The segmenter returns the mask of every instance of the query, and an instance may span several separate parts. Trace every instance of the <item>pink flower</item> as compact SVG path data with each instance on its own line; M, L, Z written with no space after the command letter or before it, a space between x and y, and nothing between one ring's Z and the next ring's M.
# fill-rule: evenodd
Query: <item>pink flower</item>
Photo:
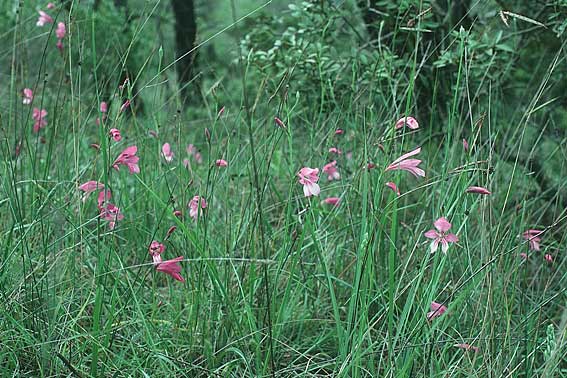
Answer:
M63 47L64 47L62 42L63 41L59 39L56 44L57 49L61 51L62 53L63 51Z
M471 186L464 191L467 193L472 193L486 195L490 195L491 193L489 190L483 187L475 186Z
M162 147L162 153L165 159L168 163L172 161L174 157L174 153L171 151L171 147L169 143L165 143Z
M389 182L385 183L385 187L386 186L396 193L399 197L401 195L400 192L395 183L391 182Z
M454 345L455 347L463 349L467 351L471 351L471 350L477 353L479 352L479 348L475 346L465 343L459 343L461 344L456 344Z
M297 174L299 178L299 183L303 185L303 189L305 197L313 196L317 196L320 192L320 188L317 182L319 179L318 175L319 171L318 167L314 169L307 167L303 167Z
M165 249L165 245L162 244L156 241L152 241L149 247L149 253L152 257L153 259L154 265L158 265L162 262L161 253L163 253Z
M46 13L46 12L39 10L38 13L39 13L39 17L37 22L36 25L41 27L48 23L53 23L53 18Z
M466 139L463 138L462 142L463 144L463 148L466 154L467 151L468 153L469 147L469 145Z
M432 229L426 232L424 236L430 239L434 239L430 246L431 253L435 253L438 248L439 243L441 243L443 253L447 252L450 243L458 242L458 237L454 234L446 232L451 228L451 224L443 216L434 222L434 227L437 229Z
M66 28L65 23L61 22L59 22L55 31L56 36L58 39L62 39L65 37L66 33Z
M79 186L78 189L86 193L84 195L81 201L85 202L88 198L92 192L96 191L104 188L104 184L100 183L96 181L87 181Z
M139 157L135 156L137 151L137 146L134 145L126 148L116 159L113 164L113 169L119 170L119 165L125 165L128 167L130 174L141 172L138 165Z
M227 167L228 165L227 161L223 159L217 159L215 163L217 167Z
M173 213L173 215L179 219L183 218L182 217L182 212L179 210L174 210Z
M225 108L224 106L218 111L217 115L217 119L221 117L224 113L225 112Z
M338 197L328 197L322 201L323 203L337 207L340 205L340 198Z
M45 118L48 114L46 110L44 109L39 110L38 108L34 108L33 110L32 117L34 120L33 130L36 134L40 129L45 127L47 124L47 120L46 122Z
M130 107L131 103L129 99L127 99L122 105L120 109L120 112L122 112L128 108Z
M119 130L115 128L111 128L109 132L110 138L111 136L114 140L114 141L118 142L122 139L121 134Z
M194 155L194 158L197 163L200 164L202 163L202 156L200 152L196 152Z
M33 99L33 91L29 88L24 88L22 92L23 96L23 100L22 101L24 105L30 105Z
M168 239L171 235L177 228L176 226L171 226L168 230L166 234L165 239Z
M367 164L367 169L369 170L371 170L377 167L376 166L375 164L370 162L370 163Z
M108 104L104 101L102 101L99 106L99 109L101 113L107 113L108 109Z
M328 179L329 181L336 180L340 179L340 175L336 167L337 163L336 161L332 161L332 162L325 165L322 169L323 173L327 174L328 175Z
M201 213L202 216L202 210L200 211L199 207L203 209L207 208L207 203L205 199L206 198L201 197L197 195L192 198L188 205L189 211L189 216L196 220Z
M545 254L545 256L544 257L547 262L551 263L553 262L553 258L551 254Z
M50 1L47 5L47 9L53 9L55 8L55 4L51 2Z
M394 170L404 170L409 172L416 177L425 177L425 172L417 166L421 163L421 160L415 159L407 159L421 152L421 147L419 147L412 151L401 156L390 164L385 170L387 171Z
M529 259L528 258L528 255L525 253L520 253L520 257L525 260Z
M329 153L333 153L338 155L342 154L342 151L339 149L335 147L330 147L328 151Z
M278 126L283 129L286 129L286 125L284 124L282 120L277 117L274 117L274 120L277 125Z
M430 321L442 315L447 311L447 307L439 303L433 301L432 303L431 301L430 309L431 311L427 313L427 320Z
M198 150L193 144L189 144L186 148L187 153L194 158L195 161L199 164L203 163L202 162L202 156ZM187 168L189 165L189 161L188 159L186 163L184 159L184 164Z
M344 130L342 129L338 129L336 130L335 131L335 135L340 135L344 134Z
M184 257L182 256L173 259L165 261L158 264L156 268L157 271L165 273L169 275L173 278L181 282L185 282L184 278L180 274L181 270L181 266L179 264L180 261L183 261Z
M111 199L112 195L110 189L105 189L100 192L99 192L97 200L97 206L100 211L102 211L103 208L105 203Z
M397 121L394 128L398 129L403 128L406 124L410 129L414 130L419 128L419 125L416 119L410 116L408 117L402 118Z
M533 229L529 229L523 233L523 239L528 240L530 250L539 251L540 251L540 246L541 238L539 237L543 232L544 231Z
M107 203L103 209L102 207L101 214L101 218L104 220L109 222L109 229L112 230L116 227L115 226L116 222L122 220L125 216L121 213L120 209L113 204L111 203Z

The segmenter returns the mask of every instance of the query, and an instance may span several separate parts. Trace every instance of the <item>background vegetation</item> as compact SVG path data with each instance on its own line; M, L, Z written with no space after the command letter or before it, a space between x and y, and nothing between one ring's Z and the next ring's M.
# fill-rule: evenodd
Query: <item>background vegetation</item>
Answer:
M180 78L174 1L63 1L50 10L44 2L9 0L0 5L0 376L189 376L498 377L567 376L567 273L566 268L567 146L567 4L565 0L378 1L194 1L197 30L187 81ZM79 186L91 179L105 184L124 216L112 231L97 209L97 193L84 201ZM336 159L341 179L330 181L320 172L320 196L305 197L296 173L303 167L321 168ZM446 253L430 254L426 232L440 216L448 219L459 239ZM155 270L147 250L154 239L165 245L164 260L183 255L181 283ZM426 178L415 178L404 171L384 171L395 158L420 146ZM140 174L110 169L118 154L132 144L138 147ZM208 205L196 221L189 216L188 202L196 195L204 196ZM542 230L540 250L531 250L521 234L529 229ZM33 108L47 110L47 126L35 133ZM421 127L396 129L395 122L406 115L415 117ZM448 307L443 315L428 320L432 300ZM62 50L56 48L58 22L67 25ZM489 188L491 196L464 193L469 185ZM55 21L37 27L38 10L47 11ZM163 143L170 143L174 159L167 163L162 153ZM22 89L33 89L33 103L22 104ZM120 129L122 141L107 138L110 128ZM321 202L328 197L340 197L337 208ZM400 197L384 185L393 180L401 191ZM105 119L98 106L102 100L110 105ZM454 346L466 343L479 348L477 352ZM214 164L221 157L229 163L225 169Z

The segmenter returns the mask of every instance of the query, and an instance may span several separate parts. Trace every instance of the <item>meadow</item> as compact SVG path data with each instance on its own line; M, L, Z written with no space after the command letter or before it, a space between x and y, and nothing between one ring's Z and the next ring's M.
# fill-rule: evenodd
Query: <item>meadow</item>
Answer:
M178 77L173 1L131 0L127 6L109 1L66 1L56 2L4 0L0 10L0 377L567 377L567 3L563 0L541 1L327 1L195 0L197 38L192 53L192 79L183 84Z

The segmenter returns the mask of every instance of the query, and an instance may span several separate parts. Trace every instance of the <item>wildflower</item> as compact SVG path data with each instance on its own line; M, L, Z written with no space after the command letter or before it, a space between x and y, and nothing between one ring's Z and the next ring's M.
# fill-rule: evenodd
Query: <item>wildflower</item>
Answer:
M398 188L394 182L388 182L384 184L398 195L396 196L400 196L401 194Z
M455 344L454 346L458 348L463 349L467 351L471 351L471 350L477 353L479 352L479 348L475 346L465 343L461 343L459 344Z
M56 45L59 50L61 51L63 50L63 46L62 39L65 37L66 33L66 27L64 23L63 22L59 22L55 31L55 33L58 39L58 41Z
M99 145L95 143L91 143L93 144L88 145L92 148L98 151L99 149L100 151L100 145Z
M464 191L467 193L472 193L486 195L490 195L491 193L489 190L483 187L475 186L471 186Z
M523 239L528 240L529 246L529 250L540 251L540 246L541 238L539 237L543 232L544 231L533 229L529 229L523 233Z
M222 159L217 159L215 163L217 167L226 167L228 166L228 162L226 160Z
M171 147L169 143L165 143L162 147L162 153L165 159L168 163L172 161L174 157L174 153L171 151Z
M193 218L196 221L200 213L202 214L202 210L200 211L199 208L204 209L207 207L207 203L205 199L206 198L201 197L197 195L192 198L188 205L189 211L189 216Z
M30 105L33 99L33 92L30 88L26 88L22 90L23 98L22 103L25 105Z
M118 142L122 139L121 134L119 130L115 128L111 128L109 132L110 138L111 136L114 140L114 141Z
M342 151L339 149L335 147L330 147L328 151L329 153L333 153L338 155L342 154Z
M86 192L85 193L82 199L83 203L87 200L91 193L97 190L103 189L104 188L104 184L94 181L91 180L84 183L79 186L78 189L84 192Z
M553 262L553 258L551 254L545 254L545 256L544 257L547 262L551 263Z
M282 120L277 117L274 117L274 120L277 125L278 126L283 129L286 129L286 125L284 124Z
M447 307L439 303L433 301L432 303L431 301L430 309L431 311L427 313L427 320L430 321L442 315L447 311Z
M340 202L340 198L338 197L328 197L322 201L323 203L337 207L339 206Z
M367 164L367 168L368 170L372 170L372 169L376 168L376 165L373 163L371 162Z
M410 116L411 117L405 117L400 119L396 122L395 127L397 129L403 128L405 124L409 128L413 130L418 129L419 125L416 119Z
M326 164L322 169L323 173L327 174L328 175L328 179L329 181L336 180L340 179L340 175L336 167L337 163L336 160L330 163Z
M217 119L218 119L223 115L225 111L225 107L224 106L218 111L217 115Z
M139 158L138 156L135 156L137 151L137 146L134 145L126 148L116 159L113 164L113 169L119 170L119 165L125 165L128 167L130 174L135 173L139 173L140 171L138 164Z
M187 153L191 156L192 156L195 161L199 164L203 163L202 162L202 156L198 150L193 144L189 144L186 148ZM186 163L184 159L184 164L187 168L189 165L189 160L186 161Z
M451 228L451 224L443 216L434 222L434 227L436 228L425 232L424 236L430 239L434 239L430 246L431 253L435 253L438 248L439 243L441 243L443 253L447 252L450 243L458 242L458 237L454 234L446 232Z
M47 5L47 9L53 9L55 8L55 4L51 2L50 1Z
M165 245L162 244L157 241L153 240L155 241L152 241L149 247L149 253L152 257L154 265L158 265L162 262L161 253L163 253L165 249Z
M520 257L525 260L529 259L528 258L528 255L525 253L520 253Z
M414 150L401 156L390 164L385 170L387 171L394 170L404 170L409 172L416 177L425 177L425 172L417 166L421 163L421 160L415 159L407 159L421 152L421 147L419 147Z
M116 222L122 220L125 216L121 213L120 209L113 204L111 203L107 203L103 209L101 211L101 218L104 220L109 222L109 229L112 230L116 227L115 226Z
M127 99L122 105L120 109L120 112L122 112L126 110L126 109L130 107L131 103L129 99Z
M344 130L342 129L338 129L336 130L335 131L335 135L342 135L344 134Z
M107 113L108 109L108 104L104 101L102 101L99 106L99 109L101 113Z
M41 27L48 23L53 23L53 18L46 13L46 12L39 10L38 13L39 13L39 17L37 22L36 25Z
M173 213L173 215L179 219L183 218L182 217L182 212L179 210L174 210Z
M166 239L168 239L171 235L177 228L176 226L171 226L168 230L166 234L165 240Z
M100 192L99 192L97 200L97 206L100 211L102 211L103 208L105 203L111 199L112 195L110 189L105 189Z
M463 148L466 154L467 151L468 153L469 147L469 145L466 139L463 138L462 142L463 144Z
M156 268L157 271L165 273L169 275L175 279L181 282L185 282L184 278L180 275L181 267L179 264L180 261L183 261L184 257L181 256L174 259L164 261L158 264Z
M308 167L303 167L297 174L299 178L299 183L303 185L303 189L305 197L313 196L313 195L317 196L320 192L320 188L316 181L320 180L318 176L319 170L318 168L313 169Z
M33 130L36 134L40 129L45 127L47 125L47 121L45 119L48 113L45 109L41 109L35 108L33 110L32 117L34 120Z

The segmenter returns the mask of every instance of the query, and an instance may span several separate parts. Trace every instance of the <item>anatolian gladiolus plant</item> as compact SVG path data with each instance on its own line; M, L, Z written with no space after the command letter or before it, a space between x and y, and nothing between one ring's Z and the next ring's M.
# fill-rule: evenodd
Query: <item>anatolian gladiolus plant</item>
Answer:
M61 1L0 1L0 84L0 377L559 377L566 376L567 120L565 8L560 0L496 2L380 1Z

